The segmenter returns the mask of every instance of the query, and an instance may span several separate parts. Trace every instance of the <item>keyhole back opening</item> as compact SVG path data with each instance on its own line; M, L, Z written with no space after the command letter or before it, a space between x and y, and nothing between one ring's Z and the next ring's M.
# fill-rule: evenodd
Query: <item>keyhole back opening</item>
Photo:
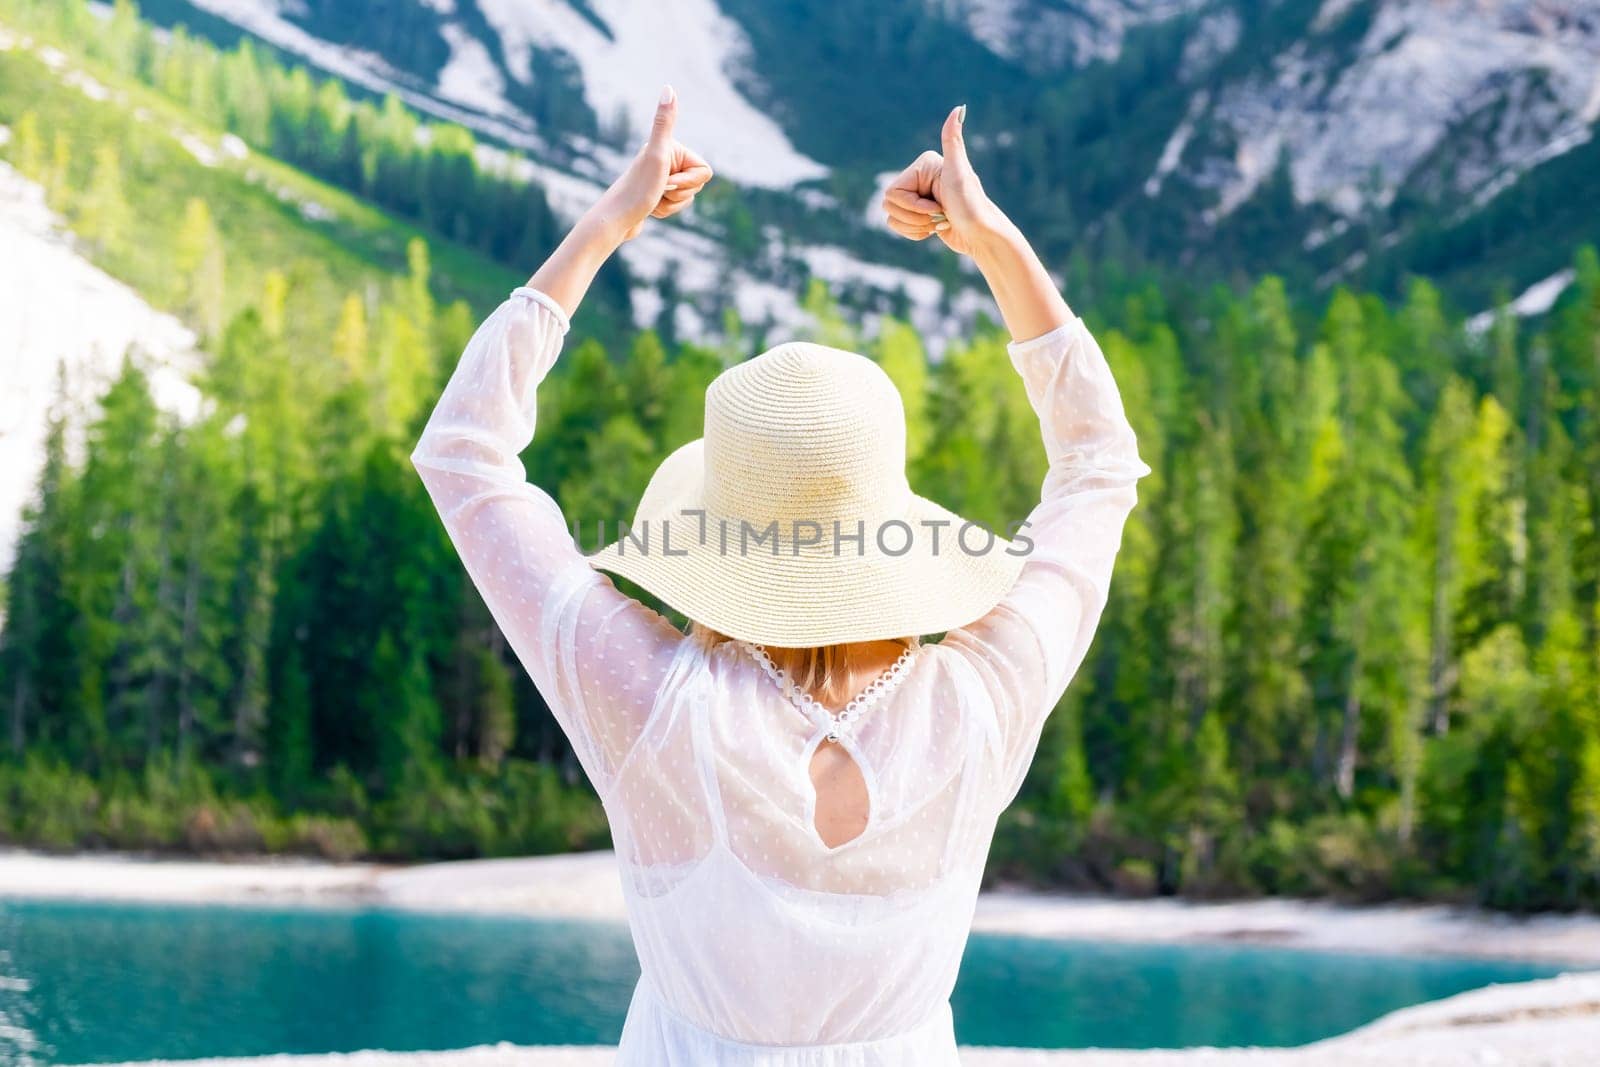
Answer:
M872 817L871 800L865 776L858 761L843 745L823 738L812 752L809 765L809 776L813 792L812 830L828 850L835 850L857 839L866 831Z
M854 721L899 684L909 671L917 646L905 648L895 661L859 690L844 708L836 712L825 707L816 696L800 691L762 646L749 642L741 642L780 693L819 730L804 750L808 783L806 826L818 844L827 852L833 852L867 834L876 813L873 785L853 737Z

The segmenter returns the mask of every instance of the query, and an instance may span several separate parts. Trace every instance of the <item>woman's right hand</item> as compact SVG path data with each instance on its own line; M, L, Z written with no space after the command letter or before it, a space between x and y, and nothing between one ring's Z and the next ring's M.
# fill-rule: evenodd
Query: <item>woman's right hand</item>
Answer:
M664 86L649 136L627 168L604 193L591 211L616 233L620 242L637 236L648 218L665 219L686 209L713 176L712 169L700 155L674 138L678 106L677 94L670 86Z
M890 229L915 241L935 235L958 254L971 254L976 244L984 237L999 231L1005 222L1004 216L988 197L966 153L963 134L965 104L952 109L942 128L943 153L927 150L890 183L881 203Z

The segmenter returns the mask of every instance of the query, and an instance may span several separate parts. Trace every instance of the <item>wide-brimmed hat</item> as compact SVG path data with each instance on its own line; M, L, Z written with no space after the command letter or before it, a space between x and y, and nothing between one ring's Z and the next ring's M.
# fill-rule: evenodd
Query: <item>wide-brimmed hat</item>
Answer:
M912 491L906 473L906 422L901 396L886 372L865 356L815 343L790 341L721 373L706 390L704 435L671 453L654 472L631 524L614 541L587 558L592 566L628 578L684 615L733 638L780 647L805 647L941 633L981 618L1012 587L1026 558L1021 545Z

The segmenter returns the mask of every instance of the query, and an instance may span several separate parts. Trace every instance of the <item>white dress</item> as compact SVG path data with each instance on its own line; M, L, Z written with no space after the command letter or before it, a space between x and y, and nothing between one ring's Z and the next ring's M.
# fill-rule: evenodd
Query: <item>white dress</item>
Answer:
M792 699L741 641L706 646L623 592L586 562L553 498L528 481L518 455L533 439L536 389L557 357L569 322L548 295L522 287L479 326L411 456L475 585L569 738L609 817L640 969L615 1062L626 1067L854 1067L958 1064L949 1003L997 818L1018 792L1045 720L1083 659L1105 603L1112 567L1143 464L1108 365L1081 319L1008 348L1040 421L1050 464L1041 500L1029 518L1033 550L1013 590L982 619L920 648L897 682L877 699L842 742L861 770L871 808L861 835L831 849L815 830L810 758L827 729L826 712Z

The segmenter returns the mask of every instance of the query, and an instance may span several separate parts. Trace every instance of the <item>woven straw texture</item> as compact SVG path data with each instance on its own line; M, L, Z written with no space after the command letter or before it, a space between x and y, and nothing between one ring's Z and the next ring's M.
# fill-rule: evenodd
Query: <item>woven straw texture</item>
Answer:
M688 617L737 639L782 647L803 647L939 633L977 620L1011 588L1025 560L1017 546L912 491L905 473L906 431L903 403L893 383L877 364L858 354L805 341L782 344L719 375L706 392L704 436L675 451L656 469L627 532L588 558L592 566L628 578Z

